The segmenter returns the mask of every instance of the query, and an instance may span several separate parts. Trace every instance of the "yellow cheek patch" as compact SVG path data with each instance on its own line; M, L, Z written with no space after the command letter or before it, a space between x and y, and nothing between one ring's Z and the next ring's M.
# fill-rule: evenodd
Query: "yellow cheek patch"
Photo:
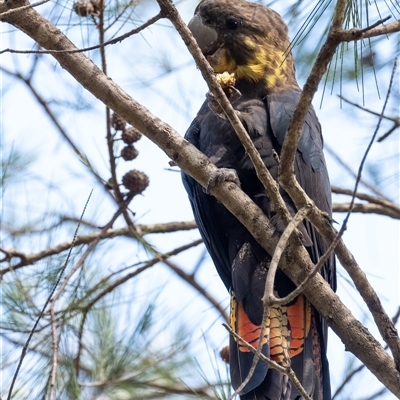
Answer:
M225 47L219 49L209 60L214 69L217 74L221 74L225 72L235 75L236 80L244 79L256 82L263 82L270 88L284 85L288 81L288 77L292 74L292 70L288 70L289 66L285 59L285 54L277 49L275 39L267 35L261 43L257 43L252 37L246 37L243 44L246 48L243 54L250 54L245 63L238 65L228 49Z
M244 40L244 44L251 50L255 49L257 45L256 44L250 37L246 37Z
M264 66L260 64L250 64L246 65L242 65L238 66L235 72L237 79L239 79L243 78L252 80L256 82L260 80L263 77L264 73Z
M272 87L277 86L278 78L276 75L267 75L265 79L268 87Z
M214 71L217 73L222 73L227 72L230 74L235 73L237 66L236 62L233 59L227 51L226 53L223 57L222 56L218 62L218 64L214 67Z

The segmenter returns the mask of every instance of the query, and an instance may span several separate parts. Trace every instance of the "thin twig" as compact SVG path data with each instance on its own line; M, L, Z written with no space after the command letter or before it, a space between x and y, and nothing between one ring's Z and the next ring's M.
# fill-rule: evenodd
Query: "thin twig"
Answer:
M372 146L380 126L386 107L389 98L393 83L394 75L397 65L397 58L395 60L389 85L387 94L382 110L381 114L374 132L361 161L356 179L355 186L353 192L351 201L351 205L354 204L358 187L361 177L363 169L365 163L370 150ZM351 208L343 222L343 225L346 226L346 225L351 213Z
M245 387L250 380L255 370L262 351L262 338L264 337L267 326L267 322L269 315L269 310L272 305L283 305L288 303L295 299L298 295L302 293L312 278L321 268L334 250L340 238L340 234L332 243L324 255L319 258L318 262L300 285L288 295L283 298L278 298L273 294L274 282L277 268L281 257L288 243L290 236L298 225L307 215L310 211L310 208L303 208L296 214L279 239L278 243L269 267L266 281L264 295L262 299L264 308L262 321L257 350L253 359L252 365L245 380L237 390L238 394Z
M321 256L317 262L314 267L304 280L288 295L283 298L276 299L277 304L288 304L293 300L301 293L302 293L311 280L318 272L334 251L342 236L344 232L339 232L335 239L330 245L325 253Z
M384 18L379 20L373 24L365 28L363 28L360 30L362 34L363 33L367 32L380 25L381 25L390 19L391 19L391 17L390 15Z
M381 399L383 394L388 392L388 389L385 387L382 388L378 390L374 393L369 396L361 400L377 400Z
M349 42L388 34L398 32L400 31L400 20L391 23L383 26L377 26L371 29L365 28L355 28L347 30L338 30L336 33L337 38L336 39L342 42Z
M400 212L392 210L389 208L380 205L374 204L356 203L350 204L352 203L334 203L332 207L333 212L347 213L352 208L352 213L375 214L390 217L390 218L400 220Z
M390 117L380 114L382 113L376 112L358 104L347 99L341 95L338 95L339 98L349 104L361 110L371 114L379 117L380 118L392 121L393 122L399 124L399 118Z
M400 124L400 119L398 119L388 131L377 139L377 142L381 142L387 138L389 136L398 128L399 128Z
M340 385L336 390L332 397L332 400L334 400L342 391L345 387L354 377L357 374L367 367L364 365L366 364L362 364L356 368L346 375L345 379L343 381ZM396 325L398 321L400 314L400 308L399 306L396 313L393 317L392 320L394 325ZM387 350L389 345L385 345L385 350ZM387 390L386 387L385 390Z
M101 43L97 45L87 47L79 49L63 50L20 50L12 49L8 48L0 51L0 54L7 53L5 52L20 54L43 54L72 53L79 53L104 48L105 46L112 45L116 44L126 39L131 36L140 32L149 26L153 24L163 17L162 13L158 13L157 15L151 18L146 22L140 26L126 33L111 40ZM4 14L0 14L1 19L6 13L2 13ZM50 0L45 0L46 2ZM9 11L14 11L13 9ZM22 8L22 7L17 10Z
M269 266L265 286L264 295L262 299L264 306L268 308L270 306L276 302L279 304L279 299L273 293L276 272L278 267L279 262L283 253L286 248L289 239L293 231L303 220L307 216L310 211L311 206L309 207L305 207L299 210L285 229L279 240L277 245L273 256Z
M43 1L38 1L38 2L26 5L6 11L0 13L0 21L2 21L4 17L7 17L14 13L19 12L26 9L36 7L46 3L50 1L51 0L41 0Z
M107 287L103 290L84 307L84 309L90 309L97 302L103 297L107 294L111 292L117 287L124 283L135 276L139 275L141 273L159 262L167 260L170 257L178 254L203 242L199 239L186 245L179 247L167 253L162 254L158 254L157 257L147 261L143 266L115 281L111 285Z
M72 241L68 241L46 249L38 253L30 254L26 254L14 249L6 249L0 248L0 251L6 255L6 258L0 261L7 261L13 258L20 258L21 261L17 264L0 270L0 280L7 273L18 269L25 266L30 265L44 258L58 254L69 249L72 245ZM136 229L142 234L139 236L143 236L147 234L164 233L196 229L197 225L194 221L189 221L187 222L174 222L162 224L136 225ZM132 230L128 227L125 228L109 229L105 232L101 230L87 235L79 236L75 239L74 246L90 243L97 240L100 236L100 240L104 240L120 236L124 236L137 238L137 234L132 234Z
M337 152L333 150L330 146L325 143L324 146L325 151L329 153L336 161L339 165L343 167L349 174L355 178L358 176L345 161L341 158ZM375 185L373 185L367 182L362 178L361 177L360 183L361 183L367 188L377 195L378 196L382 198L386 198L385 195L378 190Z
M188 284L200 293L204 298L210 302L213 306L220 314L225 321L229 322L229 317L226 311L216 299L209 293L208 293L206 289L201 286L195 278L193 274L188 274L180 268L174 263L169 260L165 260L164 263L166 265L172 270Z
M363 363L356 368L351 371L346 376L346 377L341 384L336 390L333 396L332 395L332 400L334 400L336 397L344 388L353 378L356 375L365 368L365 365Z
M337 237L331 244L325 253L321 256L317 262L314 267L306 277L291 293L286 296L282 298L277 298L272 294L271 300L276 304L280 304L282 305L287 304L294 300L297 296L303 292L305 288L309 283L311 279L315 276L322 267L329 257L334 250L341 237L342 234L338 234Z
M358 192L354 193L354 190L346 189L332 185L331 187L332 193L353 196L361 200L364 200L369 202L370 203L380 205L383 207L389 208L394 211L396 212L400 212L400 207L391 201L384 198L371 196L365 193Z
M21 73L15 72L10 71L2 66L1 65L1 70L7 74L13 76L25 84L29 89L38 102L43 108L58 130L63 137L69 144L76 154L81 157L84 154L72 140L63 127L62 127L57 118L50 108L47 101L42 97L32 84L30 79L24 77Z
M54 400L56 392L56 375L58 364L58 343L57 330L57 326L55 318L55 311L53 306L50 309L52 340L52 364L50 378L50 390L49 399Z
M246 377L238 388L234 393L240 393L245 387L253 376L262 353L263 342L262 339L265 335L269 316L269 310L271 305L280 300L273 295L273 290L276 273L280 259L287 246L290 237L295 229L303 220L310 211L310 207L305 207L297 212L285 229L279 240L269 266L265 284L264 295L262 299L263 303L263 315L257 348L253 358L252 364Z

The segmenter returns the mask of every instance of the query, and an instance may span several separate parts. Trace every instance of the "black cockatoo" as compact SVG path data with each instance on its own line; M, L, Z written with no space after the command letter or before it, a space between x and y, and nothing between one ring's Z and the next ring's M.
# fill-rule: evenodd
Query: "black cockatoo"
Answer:
M265 6L240 0L203 0L197 7L189 26L199 46L220 79L227 95L270 173L276 180L278 175L278 162L275 154L279 155L290 120L299 99L301 91L296 80L293 58L288 50L290 46L286 25L276 12ZM243 225L220 203L187 174L182 175L200 233L222 280L231 295L231 328L256 348L258 343L263 312L262 297L271 256L255 240ZM304 295L299 295L292 303L270 308L267 334L263 339L262 353L283 366L291 366L305 389L314 400L331 400L328 360L326 356L327 340L327 325ZM208 97L184 137L207 156L221 171L221 177L228 169L235 170L242 189L260 207L279 233L283 233L284 225L272 206L249 158L235 132L212 96ZM323 152L323 142L320 125L314 111L311 107L304 125L295 160L296 179L316 205L331 216L331 190ZM287 376L271 368L263 361L259 361L251 379L240 394L242 400L299 400L303 398ZM230 366L232 385L236 390L247 376L253 360L253 352L230 338ZM311 224L305 221L299 228L303 235L303 241L313 262L317 262L328 246ZM279 270L274 285L274 292L281 298L294 290L295 285ZM336 287L335 259L331 256L320 272L335 291ZM290 213L294 215L296 208L288 193L280 191Z

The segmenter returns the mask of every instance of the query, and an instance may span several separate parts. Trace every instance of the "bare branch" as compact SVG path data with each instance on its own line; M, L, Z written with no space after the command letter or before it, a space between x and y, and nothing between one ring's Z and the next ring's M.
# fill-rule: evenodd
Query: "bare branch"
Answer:
M57 327L55 317L55 313L54 306L50 308L51 321L52 343L52 364L50 378L50 394L49 396L50 400L54 400L56 391L56 375L58 364L58 346Z
M2 261L8 261L14 258L19 258L22 260L17 264L0 270L0 280L7 272L14 271L25 266L30 265L44 258L58 254L71 248L71 246L77 246L91 243L99 239L104 240L121 236L124 236L136 238L149 234L173 232L184 230L191 230L197 227L195 221L191 221L187 222L174 222L162 224L138 225L135 226L137 233L133 233L130 227L115 229L107 229L104 233L103 230L83 236L78 236L74 242L68 241L46 249L38 253L30 254L26 254L14 249L0 249L6 256Z
M369 203L381 205L383 207L389 208L395 212L400 212L400 207L398 206L394 203L384 198L378 197L374 197L370 195L364 193L356 192L353 190L346 189L335 186L331 186L331 189L333 193L346 195L351 196L353 196L358 199L368 201Z
M393 122L398 125L400 124L400 118L397 118L389 117L378 112L376 112L358 104L351 101L347 99L340 95L338 95L339 98L351 105L352 105L357 108L367 112L368 113L379 117L380 118L392 121Z
M388 216L395 219L400 219L400 208L394 203L386 199L374 197L370 195L363 193L358 192L354 193L354 191L347 189L340 188L332 185L331 189L333 193L346 195L353 196L358 199L367 201L372 204L358 203L354 204L352 212L369 213L374 213L382 215ZM347 212L350 207L350 203L346 204L333 204L333 212Z
M263 300L266 305L270 306L274 304L287 304L294 300L299 294L303 292L305 288L309 283L311 279L317 274L329 257L334 250L340 239L344 231L340 231L334 241L330 245L326 252L319 259L317 263L306 278L297 286L295 290L286 296L282 298L276 298L272 292L268 289L269 293L267 295L267 286L264 296ZM290 225L286 228L289 229Z
M363 364L361 364L361 365L351 371L347 375L343 381L340 385L336 390L332 397L332 400L334 400L342 391L349 382L360 372L367 367ZM400 307L399 307L396 313L393 317L392 320L394 325L396 325L398 321L399 315L400 317ZM385 351L388 347L386 344L385 349ZM378 397L371 397L371 399L376 398Z
M338 163L340 165L352 176L356 179L357 175L345 161L329 146L325 143L324 146L324 150L328 152ZM378 196L382 198L386 198L375 186L367 182L361 177L360 181L365 187L369 189Z
M269 307L273 304L283 304L273 293L275 278L276 273L280 259L287 246L290 237L293 231L303 220L311 210L311 207L306 207L299 210L293 218L279 239L268 270L264 294L262 300L264 304L265 312L269 313L268 312ZM260 338L262 337L260 334Z
M12 49L8 48L0 51L0 54L6 53L25 54L44 54L67 53L71 53L69 54L84 52L93 50L98 49L104 49L105 46L112 45L116 44L126 39L131 36L140 32L160 19L163 18L162 13L158 13L157 15L151 18L146 22L140 26L124 34L112 39L108 41L102 42L100 44L92 46L79 49L63 50L20 50ZM1 20L8 15L9 12L19 11L23 9L32 7L33 5L22 7L17 8L19 9L13 9L8 11L0 14L0 20ZM37 3L38 5L50 1L46 0L45 1Z
M84 308L89 310L96 303L103 297L107 294L112 292L115 288L119 286L135 276L139 275L142 272L158 263L166 260L170 257L178 254L203 242L200 239L185 245L177 248L167 253L163 254L159 254L152 259L147 261L143 266L115 281L104 289L91 300Z
M336 32L337 38L342 42L348 42L368 38L395 33L400 31L400 20L391 23L383 26L379 26L372 29L366 28L355 28L348 30L340 30ZM378 20L379 24L383 21L379 21Z
M7 11L7 6L3 3L4 4L0 4L0 21L3 21L3 18L8 16L14 13L16 13L26 9L36 7L46 3L50 1L48 0L44 0L34 3L25 5L14 9L8 10Z
M381 205L374 204L356 203L352 205L351 203L334 203L333 206L333 212L348 212L351 210L352 213L356 212L366 214L376 214L389 217L395 219L400 219L400 213L385 207Z
M400 120L393 124L392 128L391 128L384 134L377 139L377 142L382 142L384 140L394 132L400 125Z

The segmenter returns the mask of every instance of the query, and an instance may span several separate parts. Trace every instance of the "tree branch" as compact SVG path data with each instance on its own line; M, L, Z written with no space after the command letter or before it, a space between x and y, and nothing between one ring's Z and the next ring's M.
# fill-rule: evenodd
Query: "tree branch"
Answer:
M389 209L390 209L395 212L400 212L400 207L398 206L394 203L384 198L375 197L367 194L358 192L354 192L353 190L343 188L335 186L331 186L331 189L333 193L346 195L351 196L353 196L358 199L367 201L374 204L380 205Z
M324 146L324 150L330 154L340 166L344 168L349 174L355 178L357 178L357 175L345 161L328 145L325 142ZM384 194L383 194L373 185L367 182L361 177L360 181L363 185L374 193L378 196L385 198Z
M110 285L105 288L85 305L83 308L88 310L103 297L109 293L110 293L117 287L128 281L130 279L138 275L144 271L162 261L166 261L170 257L178 254L201 243L203 241L200 239L198 240L177 248L167 253L163 254L157 254L157 256L145 262L143 266L111 283ZM211 302L213 306L214 306L214 302Z
M368 38L395 33L400 31L400 20L396 21L386 25L376 27L372 29L365 30L365 28L355 28L347 30L338 30L335 34L338 40L342 42L347 42L359 40L363 39Z
M6 17L14 13L16 13L28 8L32 8L46 3L51 0L43 0L38 2L30 4L23 5L23 6L12 9L8 9L6 2L0 2L0 21L2 21L4 17Z
M115 229L109 229L105 232L99 231L83 236L78 236L74 242L68 241L46 249L38 253L30 254L23 253L13 249L0 249L6 256L2 261L9 261L13 258L19 258L22 260L17 264L0 270L0 280L7 273L18 269L25 266L30 265L44 258L58 254L71 248L72 244L75 247L80 245L92 243L93 241L110 239L115 237L124 236L136 238L140 235L141 237L147 234L174 232L196 229L198 225L193 221L186 222L174 222L162 224L135 225L136 230L134 235L130 227Z
M394 203L386 199L382 198L375 197L367 194L358 192L354 193L354 190L345 189L335 186L331 186L332 193L353 196L358 199L367 201L371 204L357 203L353 205L352 212L369 213L373 213L388 216L394 219L400 219L400 208ZM350 203L346 204L333 204L333 212L348 212L350 208Z
M162 14L158 13L157 15L151 18L146 22L140 26L124 34L112 39L108 41L101 41L100 44L92 46L79 49L67 50L20 50L12 49L8 48L1 51L0 50L0 54L6 53L25 54L46 54L63 53L67 52L73 54L71 53L76 53L90 51L98 49L102 49L106 46L116 44L126 39L131 36L140 32L149 26L153 24L162 18ZM48 2L50 0L45 0L32 5L25 6L15 9L10 10L6 12L0 14L0 20L1 20L12 12L17 12L26 8L28 8Z
M351 203L334 203L333 206L333 212L349 212L350 208L352 213L356 212L360 213L369 214L376 214L389 217L393 219L400 219L400 212L392 210L391 209L381 205L375 204L356 203L352 205Z

